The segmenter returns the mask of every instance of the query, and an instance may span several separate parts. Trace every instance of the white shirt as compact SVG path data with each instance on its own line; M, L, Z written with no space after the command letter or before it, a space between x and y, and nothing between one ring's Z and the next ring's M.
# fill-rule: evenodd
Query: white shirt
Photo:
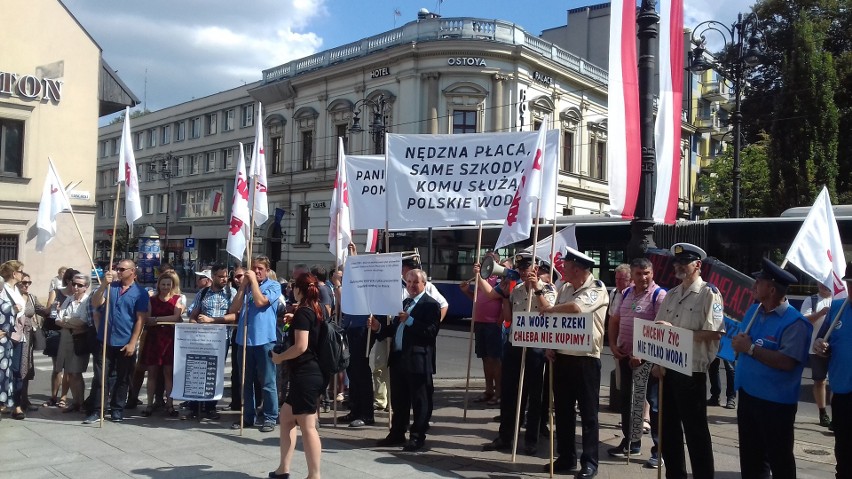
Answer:
M824 298L818 295L817 296L818 300L815 308L812 302L813 297L809 297L804 300L800 311L802 315L806 316L820 311L825 307L830 308L832 300L832 297ZM815 341L828 313L815 320L813 323L813 331L809 350L810 354L816 354L817 352L813 349Z

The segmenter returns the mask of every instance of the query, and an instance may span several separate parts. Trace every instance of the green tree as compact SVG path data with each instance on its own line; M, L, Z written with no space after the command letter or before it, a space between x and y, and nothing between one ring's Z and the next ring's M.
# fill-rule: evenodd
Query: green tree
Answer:
M138 109L130 111L130 118L133 119L149 114L151 111L147 109L142 110ZM109 123L110 125L118 123L123 123L124 119L124 114L117 114Z
M741 217L755 217L768 216L772 208L773 199L770 192L769 182L768 138L765 134L759 142L744 147L741 151L740 159L741 177ZM714 160L709 169L701 175L698 182L697 189L705 204L709 205L706 218L723 218L730 217L732 205L732 183L733 151L729 149Z
M792 49L786 54L782 65L781 76L783 82L775 109L771 133L770 187L775 198L773 213L778 214L786 208L811 204L823 185L827 186L832 197L836 199L836 179L838 175L837 151L838 147L838 111L834 98L837 82L836 72L832 54L824 49L824 28L811 20L811 12L803 10L793 25Z

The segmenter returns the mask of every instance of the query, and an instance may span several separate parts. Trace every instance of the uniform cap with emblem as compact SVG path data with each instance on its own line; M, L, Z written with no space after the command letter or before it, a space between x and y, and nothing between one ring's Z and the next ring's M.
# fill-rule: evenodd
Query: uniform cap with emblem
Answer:
M520 270L525 269L531 266L533 261L532 254L527 252L522 252L515 255L514 260L514 264L516 269Z
M756 279L761 279L770 280L782 286L787 287L791 284L795 283L797 279L794 275L778 266L767 258L762 258L762 270L755 272L750 275Z
M563 259L563 261L571 261L579 264L586 268L590 268L594 267L595 263L593 259L585 254L569 246L565 248L567 249L566 254Z
M848 262L846 266L845 274L842 279L844 281L852 281L852 262Z
M673 245L670 250L674 257L674 263L690 263L694 261L703 260L707 257L706 252L701 248L693 244L687 243L678 243Z

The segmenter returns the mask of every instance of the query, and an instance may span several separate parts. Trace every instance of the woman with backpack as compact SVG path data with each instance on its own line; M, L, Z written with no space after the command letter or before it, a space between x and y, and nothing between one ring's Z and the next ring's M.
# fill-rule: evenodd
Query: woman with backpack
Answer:
M277 469L269 473L270 478L286 479L290 477L289 471L294 452L298 425L301 430L308 471L307 479L320 479L321 444L317 428L318 415L317 410L318 401L330 378L323 375L316 351L319 339L320 327L323 320L322 307L319 301L318 279L309 273L304 273L297 278L293 288L294 297L297 302L295 312L284 317L290 325L287 337L287 349L281 353L271 352L272 360L277 364L287 361L290 372L289 390L280 412L280 463Z

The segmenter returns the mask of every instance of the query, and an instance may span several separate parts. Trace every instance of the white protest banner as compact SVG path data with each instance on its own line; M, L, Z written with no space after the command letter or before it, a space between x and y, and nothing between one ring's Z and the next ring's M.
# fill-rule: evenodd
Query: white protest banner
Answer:
M401 308L400 292L401 286L402 253L392 253L349 256L343 277L341 298L342 312L354 315L395 315L400 312Z
M514 311L511 332L512 345L586 353L593 352L593 329L594 321L591 313L569 314L552 314L544 315L521 311Z
M345 160L348 179L349 206L351 219L351 226L353 230L374 229L385 229L386 211L386 195L385 162L384 156L376 155L355 156L347 155Z
M692 376L693 331L681 328L659 324L649 321L635 321L634 325L633 338L633 354L638 358L687 375Z
M531 132L483 133L464 135L410 135L388 134L387 208L389 228L396 229L445 226L480 221L505 220L508 209L518 188L522 170L528 156L535 154L536 130ZM544 182L555 182L551 175Z
M181 400L217 400L222 398L224 387L224 370L226 349L228 345L226 329L226 325L200 324L176 324L175 329L173 379L172 397Z

